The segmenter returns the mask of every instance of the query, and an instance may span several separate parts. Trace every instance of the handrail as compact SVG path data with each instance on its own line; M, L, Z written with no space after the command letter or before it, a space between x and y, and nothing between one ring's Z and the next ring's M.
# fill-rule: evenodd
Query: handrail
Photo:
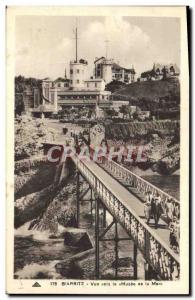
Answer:
M119 222L125 229L137 245L140 250L143 254L146 259L159 274L162 279L169 280L173 280L176 272L179 277L179 258L166 244L163 240L161 240L157 234L136 214L132 208L126 207L121 198L120 195L112 191L107 187L105 185L102 180L98 175L93 173L87 165L77 157L74 157L73 160L74 160L78 170L80 171L104 202L111 214L115 216Z
M107 161L112 163L117 167L122 169L126 172L129 173L133 176L145 183L149 186L156 190L160 193L164 195L165 195L165 197L169 199L173 199L175 203L177 203L180 207L180 201L176 199L177 198L171 196L167 193L163 191L149 182L144 179L138 175L134 173L128 169L112 160L113 161Z

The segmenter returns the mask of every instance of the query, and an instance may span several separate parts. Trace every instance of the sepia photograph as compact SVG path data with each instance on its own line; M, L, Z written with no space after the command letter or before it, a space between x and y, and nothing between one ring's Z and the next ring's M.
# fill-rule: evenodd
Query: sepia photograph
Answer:
M188 117L189 93L186 7L133 7L114 8L104 7L84 9L66 7L7 7L7 45L8 107L7 111L8 133L8 170L7 185L9 202L7 210L8 224L7 255L8 283L8 293L43 293L118 294L180 294L189 292L189 286L188 194L188 146L189 140Z

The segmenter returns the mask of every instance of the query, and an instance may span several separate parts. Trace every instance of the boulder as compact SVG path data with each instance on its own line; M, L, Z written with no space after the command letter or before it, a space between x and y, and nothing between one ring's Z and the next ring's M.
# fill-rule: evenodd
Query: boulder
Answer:
M118 268L118 272L117 277L119 279L133 279L133 269L131 268ZM104 279L115 279L115 270L114 268L110 268L110 269L105 270L102 274L101 278Z
M88 234L85 232L65 232L64 235L64 244L70 246L78 247L81 251L84 251L93 248L93 246L90 239Z
M121 258L118 258L118 268L128 268L132 266L133 265L133 261L131 257L125 257ZM112 266L114 269L116 265L116 261L115 260L112 264Z
M21 226L25 223L34 219L40 216L46 209L50 203L53 199L57 191L57 188L53 185L51 185L46 188L42 189L41 191L30 194L20 198L15 201L15 228L17 228Z
M77 254L66 260L55 265L56 271L56 272L61 274L64 278L68 278L75 279L77 278L82 279L95 279L95 249L91 249L78 254ZM106 251L100 253L100 271L102 274L108 269L112 267L112 263L114 259L114 253L111 249ZM79 277L78 274L75 275L75 270L79 271L80 273Z

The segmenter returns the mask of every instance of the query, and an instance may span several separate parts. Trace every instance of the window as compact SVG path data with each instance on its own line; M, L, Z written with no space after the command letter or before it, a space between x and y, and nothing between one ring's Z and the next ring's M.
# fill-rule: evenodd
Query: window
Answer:
M72 84L72 80L70 80L70 84Z
M49 98L49 89L47 88L45 88L45 96L48 100Z
M39 103L39 100L38 93L36 92L34 97L35 107L38 107Z
M70 69L70 74L73 74L73 69Z
M76 83L77 81L77 84L79 84L79 80L77 79Z
M78 75L80 70L78 69L77 69L77 73Z
M61 84L59 82L57 86L60 87L61 87Z
M95 83L95 88L97 88L97 83Z
M51 93L51 102L54 103L54 93Z
M87 83L87 87L89 88L89 83Z

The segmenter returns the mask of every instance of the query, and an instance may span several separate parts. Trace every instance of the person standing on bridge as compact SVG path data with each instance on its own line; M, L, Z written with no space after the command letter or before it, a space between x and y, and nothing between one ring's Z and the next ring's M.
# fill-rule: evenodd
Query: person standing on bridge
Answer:
M168 199L166 205L166 211L168 224L172 221L174 212L174 208L173 201L172 199Z
M151 192L148 192L146 197L146 201L144 205L144 209L145 217L147 221L147 223L148 225L151 217L151 211L152 199L153 197Z
M161 215L163 211L161 203L161 198L159 194L157 193L156 197L154 198L154 202L152 206L153 206L153 212L155 223L155 227L157 230L159 220Z
M174 252L178 253L179 251L179 245L178 241L179 237L179 230L177 222L177 218L174 216L172 220L169 225L170 233L169 239L170 243L170 248L174 250Z

